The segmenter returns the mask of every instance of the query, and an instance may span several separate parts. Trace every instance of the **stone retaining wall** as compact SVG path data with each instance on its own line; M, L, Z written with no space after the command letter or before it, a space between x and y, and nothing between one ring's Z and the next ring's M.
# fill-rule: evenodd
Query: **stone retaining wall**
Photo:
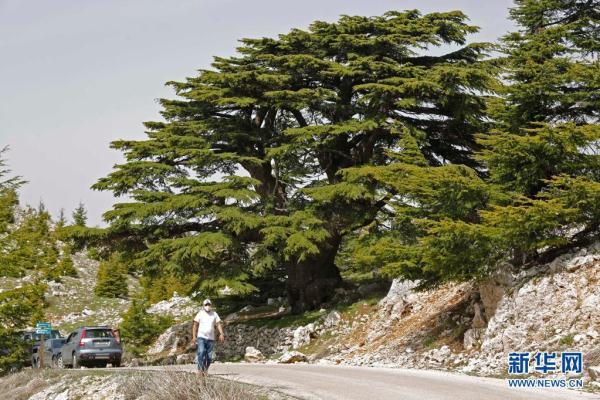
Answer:
M266 328L243 324L229 324L224 326L226 341L222 344L217 344L215 354L217 360L223 361L239 359L244 357L246 347L254 347L259 350L267 357L286 350L291 346L293 337L293 330L289 328ZM189 348L191 341L192 321L172 326L162 334L148 351L148 356L153 359L152 363L173 363L177 356L187 353L194 353Z

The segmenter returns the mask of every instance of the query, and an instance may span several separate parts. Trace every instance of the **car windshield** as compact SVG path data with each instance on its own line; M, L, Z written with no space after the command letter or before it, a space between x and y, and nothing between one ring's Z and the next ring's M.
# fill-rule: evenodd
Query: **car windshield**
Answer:
M55 339L56 338L60 338L60 332L57 330L52 330L50 335L49 338ZM35 341L39 341L41 339L41 335L37 333L32 333L34 334L26 339L31 339ZM46 338L48 338L49 337L47 335Z
M89 329L91 330L86 329L86 338L112 338L113 334L111 330L109 329Z
M61 348L64 343L65 343L65 339L61 339L59 340L53 340L52 343L52 348L58 349L56 348Z

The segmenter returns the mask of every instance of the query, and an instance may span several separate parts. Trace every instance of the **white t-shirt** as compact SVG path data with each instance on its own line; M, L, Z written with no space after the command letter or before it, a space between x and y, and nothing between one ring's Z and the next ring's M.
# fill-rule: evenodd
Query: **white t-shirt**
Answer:
M215 327L217 323L221 322L219 315L214 311L207 312L201 309L193 320L199 324L197 336L203 338L211 340L215 340Z

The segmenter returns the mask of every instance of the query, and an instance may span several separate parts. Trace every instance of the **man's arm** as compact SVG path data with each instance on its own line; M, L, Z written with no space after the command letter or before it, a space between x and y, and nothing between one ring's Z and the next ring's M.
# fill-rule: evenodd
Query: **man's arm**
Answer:
M196 341L199 323L198 322L194 320L193 322L192 329L192 334L191 345L193 348L196 344Z
M216 326L219 333L219 342L223 343L225 338L223 329L222 324L221 322L218 322Z

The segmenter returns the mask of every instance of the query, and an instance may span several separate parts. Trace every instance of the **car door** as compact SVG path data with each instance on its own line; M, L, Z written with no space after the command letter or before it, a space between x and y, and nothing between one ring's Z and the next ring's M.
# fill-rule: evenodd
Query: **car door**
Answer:
M44 360L45 366L51 366L52 358L52 339L47 339L44 343Z
M52 356L57 358L62 349L62 347L65 343L66 342L66 338L62 338L58 339L55 339L56 343L54 343L51 350Z
M76 335L76 332L72 332L67 338L66 342L63 346L61 351L64 363L71 364L72 362L72 356L74 339Z

